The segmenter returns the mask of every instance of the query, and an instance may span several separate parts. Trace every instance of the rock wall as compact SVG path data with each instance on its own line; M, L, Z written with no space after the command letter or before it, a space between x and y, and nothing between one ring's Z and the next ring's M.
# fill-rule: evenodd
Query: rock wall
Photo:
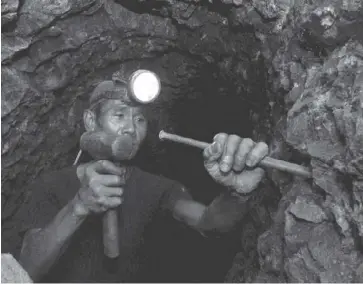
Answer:
M251 25L255 28L256 34L263 44L263 54L269 69L271 87L268 95L271 101L269 122L272 130L271 153L275 156L311 166L313 173L313 180L309 181L288 177L284 174L271 171L269 176L280 189L282 196L271 228L258 237L258 250L261 269L255 281L262 282L284 281L293 282L362 282L363 207L363 146L363 78L362 51L363 35L359 30L363 21L363 3L358 1L255 1L248 4L244 2L236 9L234 19L242 25Z
M220 88L216 92L220 97L241 96L251 110L247 117L255 127L254 138L269 141L272 156L312 167L313 179L308 181L276 171L269 171L265 186L256 192L249 205L251 210L243 225L241 240L243 248L236 256L234 263L226 278L227 282L344 282L363 281L363 35L363 1L346 0L292 1L273 0L267 1L222 0L218 1L153 1L117 0L50 1L49 5L43 5L43 1L2 1L2 153L3 219L10 219L15 207L21 204L21 187L43 171L58 168L73 162L81 129L81 111L89 91L94 83L121 68L121 74L128 65L148 67L161 74L162 83L166 88L159 104L165 108L174 102L201 96L191 82L207 69L210 76L205 81L219 81Z
M272 227L259 237L258 246L261 269L255 281L322 282L362 282L363 244L363 117L363 48L363 35L359 30L363 22L363 3L359 1L316 1L312 4L307 1L259 1L258 5L251 4L262 18L271 20L268 25L253 24L256 28L256 32L263 43L265 59L272 63L269 70L271 86L269 96L272 102L270 122L273 126L271 148L275 156L289 158L310 165L313 171L313 179L309 182L295 178L289 182L281 173L271 173L271 178L280 189L282 196ZM248 14L248 8L240 8L242 15ZM247 18L243 17L243 21L252 22Z

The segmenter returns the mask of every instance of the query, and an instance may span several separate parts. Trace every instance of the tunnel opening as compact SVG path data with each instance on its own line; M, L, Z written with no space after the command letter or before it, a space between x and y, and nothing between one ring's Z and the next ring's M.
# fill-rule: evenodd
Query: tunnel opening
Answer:
M172 133L202 141L211 142L216 134L221 132L238 135L242 137L252 137L253 125L251 115L256 111L248 100L241 93L237 95L237 86L241 87L231 78L223 78L214 64L201 64L194 77L187 81L187 86L182 87L172 104L167 110L168 122L164 129ZM169 249L165 249L167 262L163 262L161 266L165 269L165 263L169 264L169 269L164 270L165 281L174 281L172 280L191 282L220 282L224 281L236 255L242 248L242 244L240 240L241 226L228 235L218 239L206 239L188 228L169 222L169 235L161 240L164 246L170 244ZM149 153L138 161L139 166L150 172L161 173L165 176L178 181L185 185L195 200L208 204L225 189L215 183L204 169L202 154L202 150L176 143L166 141L164 142L157 142L162 150L159 159L156 154ZM258 104L262 110L266 108L267 101L254 101L254 105ZM258 270L257 254L255 256L255 269ZM249 89L245 86L241 86L244 90ZM178 256L176 262L173 256ZM160 161L157 165L154 161Z
M202 141L211 142L216 134L221 132L238 135L242 137L252 137L255 123L259 123L253 118L256 113L268 107L267 98L263 100L265 83L260 83L259 94L249 94L249 89L254 89L252 80L252 87L240 82L233 76L223 74L217 65L202 61L195 61L175 52L159 57L127 64L153 70L159 74L163 74L161 66L166 66L159 62L174 60L183 62L188 61L193 65L187 68L189 76L186 80L176 79L182 82L177 88L171 87L168 83L164 85L161 105L156 108L158 112L152 113L157 117L151 117L152 125L149 131L149 137L136 160L136 165L149 172L162 175L182 183L188 190L194 199L207 205L225 189L214 182L205 170L203 163L202 150L184 145L166 141L159 141L158 134L162 129L172 133ZM238 226L234 231L220 238L206 238L169 218L165 218L164 222L155 227L155 231L165 232L163 237L155 241L155 248L161 248L156 254L159 258L153 261L153 268L145 272L149 279L168 282L223 282L232 265L237 252L242 250L243 244L240 239L242 226ZM258 271L258 258L255 252L254 259L249 262L253 263L255 272ZM260 220L255 220L250 216L246 216L258 229ZM249 250L258 250L249 243ZM257 74L263 74L265 70L258 70ZM162 83L169 81L161 76ZM262 63L258 61L258 68L263 67ZM166 73L173 72L166 67ZM257 69L254 65L248 69ZM255 80L261 81L263 76ZM157 274L148 274L152 271ZM160 271L163 271L161 279ZM263 117L264 113L258 114Z
M201 156L202 150L181 144L177 144L167 141L158 141L157 136L160 130L165 130L185 137L189 137L201 141L212 142L214 136L218 133L227 133L239 135L241 137L252 137L253 125L251 118L252 114L256 111L250 101L243 96L243 91L237 94L237 86L242 87L231 78L226 78L221 76L220 71L215 65L211 64L202 63L196 67L195 75L186 81L184 86L180 86L180 90L177 90L171 103L164 110L167 120L163 126L157 123L157 127L152 129L150 134L159 148L164 149L163 156L164 162L158 166L157 171L161 171L168 177L182 181L187 186L204 188L203 183L206 181L207 175L204 171ZM157 156L158 152L153 153L152 147L145 155L145 159L140 158L139 166L147 168L148 163L152 163L148 168L149 171L155 170L155 165L154 161L159 159L148 156L153 155ZM255 102L253 103L259 105L261 109L266 109L267 101ZM200 190L201 195L208 195L208 191ZM165 100L170 99L166 93ZM243 90L248 89L243 86ZM199 186L197 182L201 182Z

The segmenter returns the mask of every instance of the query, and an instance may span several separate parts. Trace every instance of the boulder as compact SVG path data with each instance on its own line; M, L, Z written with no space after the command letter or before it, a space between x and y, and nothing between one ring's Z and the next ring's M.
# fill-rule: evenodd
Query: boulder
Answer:
M2 253L1 256L1 282L4 283L34 283L31 279L28 274L16 260L11 254L6 254Z

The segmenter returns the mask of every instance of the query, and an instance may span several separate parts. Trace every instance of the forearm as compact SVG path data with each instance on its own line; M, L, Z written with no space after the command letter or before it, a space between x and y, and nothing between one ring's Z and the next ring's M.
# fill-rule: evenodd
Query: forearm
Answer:
M43 275L47 273L52 266L58 259L63 252L63 249L67 242L84 220L87 215L82 207L79 206L77 202L77 198L75 198L66 205L45 228L34 229L28 232L23 240L23 244L20 255L20 263L29 274L34 281L38 281Z
M246 204L249 198L249 195L243 196L239 195L233 192L224 192L212 201L210 205L206 207L197 225L198 230L206 234L211 233L225 233L230 231L240 222L247 212L248 208L247 208Z

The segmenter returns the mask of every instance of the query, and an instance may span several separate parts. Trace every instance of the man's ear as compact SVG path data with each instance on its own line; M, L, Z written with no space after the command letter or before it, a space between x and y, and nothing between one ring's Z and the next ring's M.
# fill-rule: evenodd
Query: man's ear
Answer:
M96 129L96 125L97 121L96 120L96 116L95 112L89 109L86 109L83 114L83 118L84 124L86 131L92 131Z

